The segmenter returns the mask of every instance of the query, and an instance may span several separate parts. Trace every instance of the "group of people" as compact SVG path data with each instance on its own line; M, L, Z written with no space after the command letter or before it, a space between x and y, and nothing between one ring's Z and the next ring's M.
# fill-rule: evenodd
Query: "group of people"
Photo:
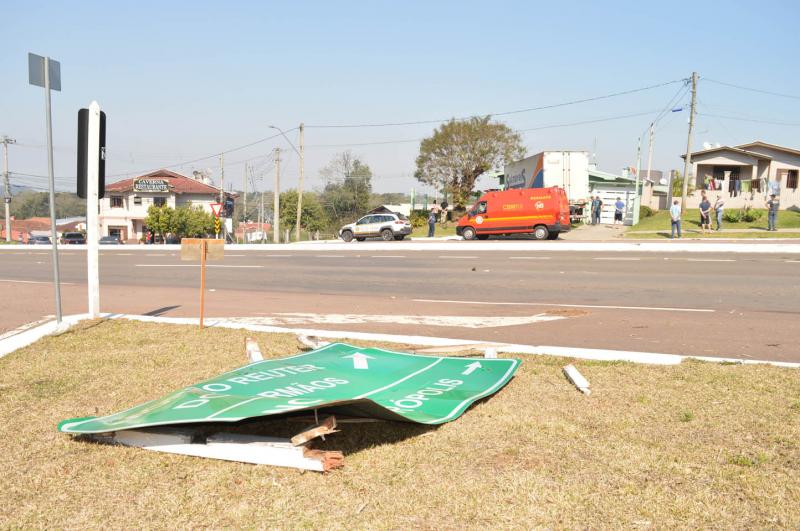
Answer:
M600 195L591 196L590 211L591 224L594 225L600 224L603 202L600 197ZM623 219L625 207L625 202L622 201L620 197L617 197L614 206L614 217L613 224L615 225L623 223Z
M435 236L435 229L437 220L441 217L442 223L446 222L448 204L446 200L444 200L438 205L434 203L429 212L428 219L428 237L431 238Z
M703 234L712 232L711 223L712 210L715 215L716 221L716 231L720 231L722 227L725 203L721 195L717 195L713 206L706 195L705 191L703 191L701 201L699 205L700 213L700 221L701 229ZM671 225L671 239L674 239L677 231L677 237L681 239L681 211L680 200L675 199L670 209ZM765 204L768 211L768 231L777 231L777 216L780 204L776 194L770 194L770 198Z

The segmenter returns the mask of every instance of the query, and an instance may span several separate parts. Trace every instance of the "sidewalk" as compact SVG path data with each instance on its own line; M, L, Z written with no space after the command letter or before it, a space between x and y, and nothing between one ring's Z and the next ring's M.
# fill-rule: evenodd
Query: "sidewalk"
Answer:
M711 232L718 233L764 233L768 232L767 229L757 228L729 229L724 229L724 228L719 231L713 230ZM662 230L649 230L643 231L631 230L625 231L629 234L670 234L670 228L666 228ZM786 228L784 229L777 229L777 233L786 233L797 234L800 238L800 228ZM691 233L702 234L701 229L689 228L685 228L681 231L684 233Z
M600 224L596 225L581 225L572 229L568 232L559 234L559 239L567 241L605 241L624 238L626 226L622 225L615 225Z

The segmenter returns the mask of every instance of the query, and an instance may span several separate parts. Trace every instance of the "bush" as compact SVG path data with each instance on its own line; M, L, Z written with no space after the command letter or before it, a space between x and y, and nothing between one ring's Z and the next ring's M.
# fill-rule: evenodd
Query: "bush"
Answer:
M759 220L763 215L763 211L755 209L751 207L747 207L742 210L742 215L741 219L746 222L753 222Z
M650 207L645 205L641 205L640 210L640 218L644 218L651 217L655 215L655 211L651 208Z
M409 220L413 228L423 227L427 225L427 221L429 212L422 210L415 210L410 213Z
M737 223L741 220L742 216L742 212L738 210L726 210L723 216L724 221L731 223Z

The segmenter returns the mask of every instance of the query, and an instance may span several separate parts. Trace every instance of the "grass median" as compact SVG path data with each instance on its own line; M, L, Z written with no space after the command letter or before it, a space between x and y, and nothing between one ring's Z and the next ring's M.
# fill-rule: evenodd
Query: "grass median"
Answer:
M475 405L457 420L437 428L390 422L344 425L341 433L328 437L322 448L343 450L346 467L325 475L285 469L202 459L78 441L56 431L56 422L69 417L113 413L244 364L243 337L256 337L266 358L297 353L295 336L121 321L89 321L60 336L50 337L0 359L0 519L7 527L131 528L219 527L434 528L537 527L796 527L800 526L800 379L796 370L764 366L724 365L694 362L670 367L581 362L577 363L592 385L592 396L582 396L560 374L564 359L526 356L516 377L496 395ZM274 435L288 435L298 427L275 421Z

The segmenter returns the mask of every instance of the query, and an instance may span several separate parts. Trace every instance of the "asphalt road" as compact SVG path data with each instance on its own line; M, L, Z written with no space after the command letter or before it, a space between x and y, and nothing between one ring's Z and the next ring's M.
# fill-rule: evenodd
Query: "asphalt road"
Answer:
M278 325L423 335L520 343L795 361L799 361L800 257L791 254L546 252L509 251L479 252L407 250L391 243L383 251L347 249L318 252L229 251L222 262L208 262L206 316L247 317ZM177 251L114 250L101 253L101 310L123 313L146 313L173 316L197 316L198 309L199 267L181 260ZM0 253L0 332L54 313L50 251L26 249ZM61 250L64 313L86 312L85 251Z

